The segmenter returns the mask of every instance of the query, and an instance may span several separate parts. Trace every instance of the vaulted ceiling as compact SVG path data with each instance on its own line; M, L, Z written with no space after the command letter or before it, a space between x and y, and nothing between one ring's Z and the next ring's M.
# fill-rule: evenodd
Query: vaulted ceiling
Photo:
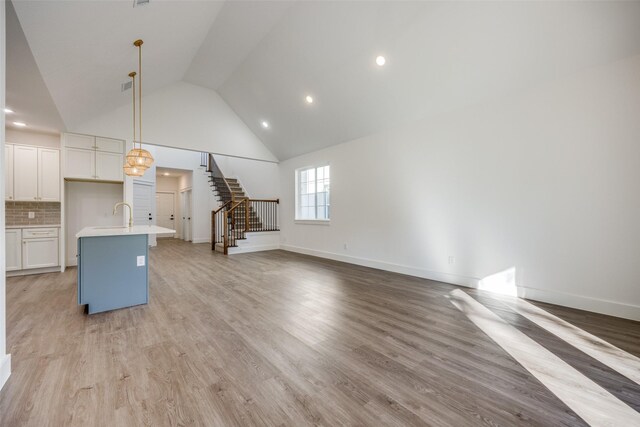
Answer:
M446 2L212 1L152 1L146 6L132 8L132 1L51 1L14 1L17 15L44 82L67 128L130 101L129 95L120 92L120 84L126 80L128 72L136 68L136 52L130 43L137 38L144 38L145 93L181 80L217 91L238 115L280 160L378 132L422 116L440 114L540 84L584 68L640 53L640 2ZM385 67L375 65L375 56L384 55L387 60ZM306 94L314 97L313 105L303 101ZM269 129L261 127L261 121L269 121Z

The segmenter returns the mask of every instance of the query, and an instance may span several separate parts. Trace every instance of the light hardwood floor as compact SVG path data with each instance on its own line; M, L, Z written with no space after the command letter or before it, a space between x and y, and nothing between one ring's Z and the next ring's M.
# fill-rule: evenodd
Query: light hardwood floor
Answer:
M150 252L150 304L87 317L76 303L76 271L7 279L7 337L14 372L0 394L0 426L277 425L433 425L437 426L516 425L585 425L584 421L470 321L447 297L456 286L280 251L226 256L210 252L208 245L193 245L166 239ZM636 410L640 410L640 386L519 315L490 294L464 289L469 295ZM636 356L640 355L640 323L542 304L536 305Z

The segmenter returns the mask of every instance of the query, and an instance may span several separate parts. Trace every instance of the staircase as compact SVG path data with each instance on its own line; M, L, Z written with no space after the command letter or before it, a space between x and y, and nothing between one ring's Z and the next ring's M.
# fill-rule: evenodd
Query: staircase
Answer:
M279 199L250 199L239 181L234 178L226 178L216 163L213 155L209 154L207 168L210 175L210 184L220 204L217 210L212 211L212 250L226 254L251 251L246 244L249 237L256 242L260 242L258 247L265 249L272 249L274 245L268 241L269 237L263 236L258 237L252 233L279 232L277 217Z

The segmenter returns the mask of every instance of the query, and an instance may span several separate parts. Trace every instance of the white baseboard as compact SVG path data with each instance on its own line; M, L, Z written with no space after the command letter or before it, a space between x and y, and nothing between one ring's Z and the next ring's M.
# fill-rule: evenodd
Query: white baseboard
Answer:
M12 355L8 354L3 356L0 360L0 391L8 379L11 373L11 356Z
M6 277L12 277L30 275L57 272L61 272L61 266L55 267L49 267L33 269L19 270L15 270L6 272Z
M231 255L235 254L255 252L271 250L275 250L280 248L280 245L276 244L270 244L248 245L244 246L232 247L228 248L228 254Z
M203 243L209 243L212 241L208 238L194 238L192 241L192 243L196 244Z
M543 290L524 286L517 286L518 297L553 304L634 320L640 321L640 306L554 291ZM471 277L434 271L403 265L317 250L294 246L281 244L279 249L363 266L427 279L472 288L479 288L480 278Z

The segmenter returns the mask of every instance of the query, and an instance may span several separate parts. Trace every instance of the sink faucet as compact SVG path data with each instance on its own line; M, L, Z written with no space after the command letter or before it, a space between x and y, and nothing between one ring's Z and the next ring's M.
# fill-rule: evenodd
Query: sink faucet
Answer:
M117 210L119 206L127 206L129 209L129 227L132 227L133 225L132 208L130 204L126 202L119 202L114 205L113 214L114 215L116 215Z

